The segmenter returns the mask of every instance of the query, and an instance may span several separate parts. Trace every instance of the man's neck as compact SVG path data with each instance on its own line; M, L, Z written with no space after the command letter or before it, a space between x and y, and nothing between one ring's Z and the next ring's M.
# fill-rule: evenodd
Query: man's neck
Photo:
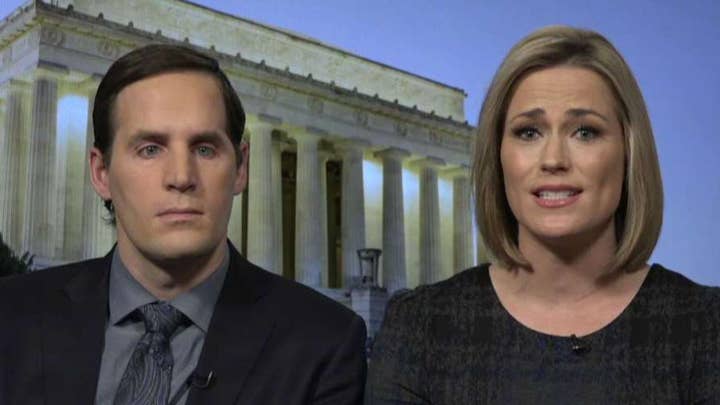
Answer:
M212 251L204 255L174 258L155 258L149 257L141 252L126 238L122 238L118 234L118 251L120 258L130 274L150 293L159 300L168 301L182 293L190 290L204 281L220 267L227 253L227 243L222 242Z

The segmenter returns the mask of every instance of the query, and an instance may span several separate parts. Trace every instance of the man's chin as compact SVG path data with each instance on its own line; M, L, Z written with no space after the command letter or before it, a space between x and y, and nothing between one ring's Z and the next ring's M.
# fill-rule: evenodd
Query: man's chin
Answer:
M149 247L146 252L152 261L162 262L194 261L199 259L208 258L216 252L220 243L206 238L194 238L186 236L184 237L178 237L158 239Z

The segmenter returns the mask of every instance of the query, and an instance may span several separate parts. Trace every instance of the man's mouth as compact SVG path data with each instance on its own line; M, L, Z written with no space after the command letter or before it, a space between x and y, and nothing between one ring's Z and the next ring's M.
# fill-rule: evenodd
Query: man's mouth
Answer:
M202 212L198 210L189 208L172 208L161 211L158 216L162 218L181 219L189 219L197 216L202 214Z

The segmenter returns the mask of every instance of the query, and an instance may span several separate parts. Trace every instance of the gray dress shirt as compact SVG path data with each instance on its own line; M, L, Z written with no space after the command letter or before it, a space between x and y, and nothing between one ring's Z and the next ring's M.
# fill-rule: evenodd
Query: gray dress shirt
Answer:
M122 262L116 249L113 255L109 278L108 320L106 325L105 340L96 394L96 404L101 405L112 404L120 382L135 346L145 332L144 323L129 316L136 308L158 300L141 285L129 272ZM172 306L179 310L190 319L191 325L180 329L172 336L170 345L174 361L170 398L174 396L193 372L199 359L209 325L229 264L229 254L227 250L223 261L219 268L199 285L169 301ZM189 393L185 392L178 404L184 405Z

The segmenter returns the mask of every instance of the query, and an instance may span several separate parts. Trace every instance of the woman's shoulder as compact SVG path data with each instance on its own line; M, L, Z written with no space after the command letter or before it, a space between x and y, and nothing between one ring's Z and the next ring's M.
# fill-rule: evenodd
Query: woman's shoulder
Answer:
M720 319L720 287L706 286L695 282L679 272L667 268L659 264L655 264L651 267L648 277L645 294L649 302L653 304L660 312L671 313L701 314Z
M720 288L701 285L679 273L656 264L652 267L648 277L652 276L648 291L650 307L648 311L650 317L667 319L671 335L682 353L686 353L688 348L693 353L687 358L692 360L688 364L688 374L692 376L689 396L693 403L720 403L720 372L718 372L720 365Z
M421 285L413 289L401 290L393 294L388 304L388 312L413 314L414 318L439 311L446 311L450 308L455 308L467 305L482 306L482 302L492 297L492 288L488 272L489 264L485 263L458 273L447 279L433 284Z

